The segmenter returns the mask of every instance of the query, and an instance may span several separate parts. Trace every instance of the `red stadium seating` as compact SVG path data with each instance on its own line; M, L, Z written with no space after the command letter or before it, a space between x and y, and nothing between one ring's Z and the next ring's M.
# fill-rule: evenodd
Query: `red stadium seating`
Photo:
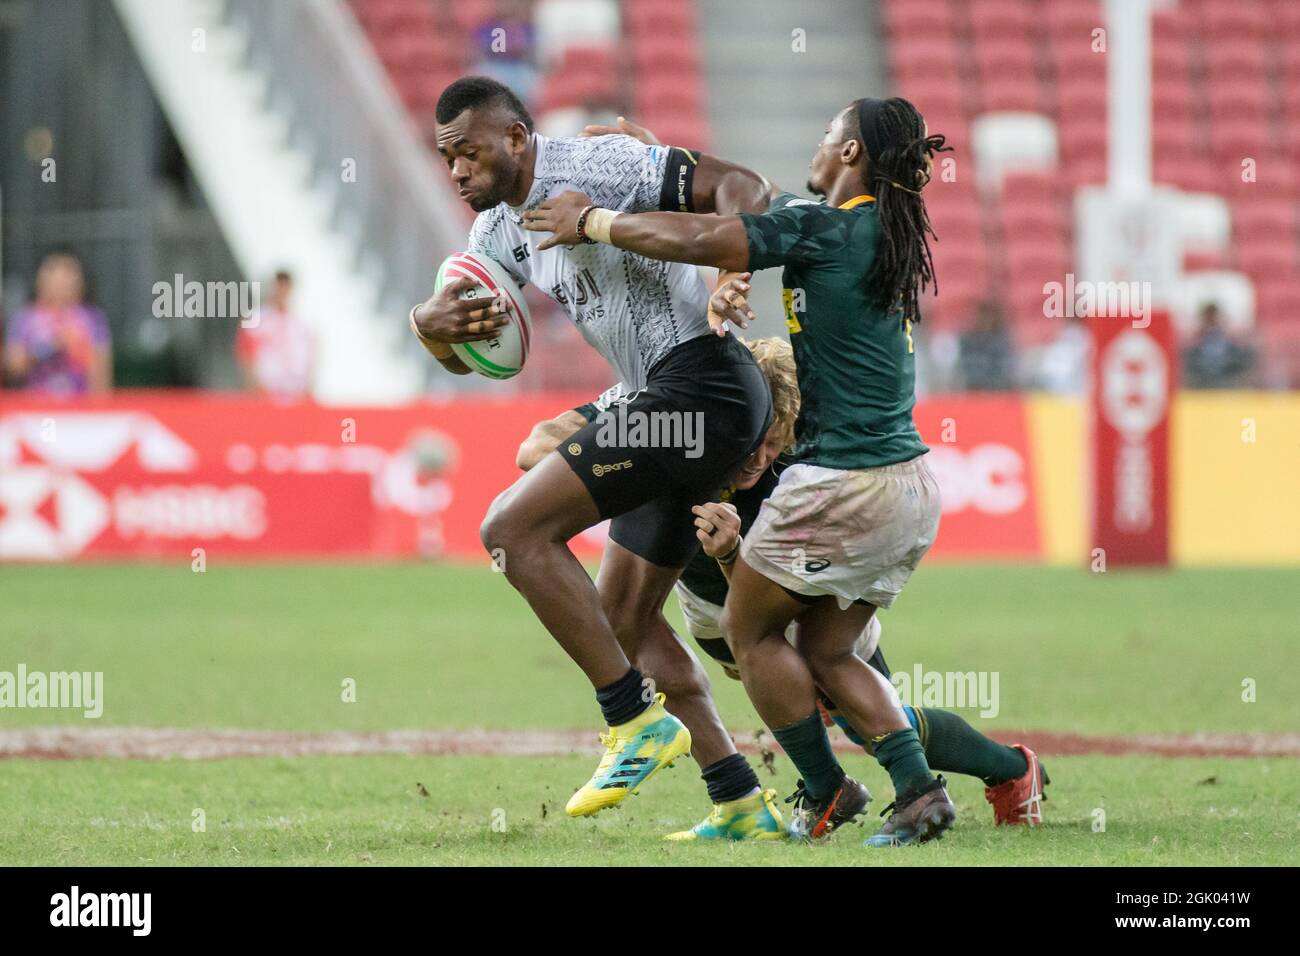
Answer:
M1031 328L1026 338L1041 334L1041 282L1065 270L1070 258L1073 191L1081 184L1103 182L1106 175L1106 54L1094 51L1095 31L1106 24L1101 0L988 0L944 5L936 0L881 0L895 87L930 117L940 117L951 142L960 143L959 168L970 171L967 124L982 110L1027 109L1042 111L1058 122L1061 168L1050 175L1009 175L999 196L984 200L937 182L929 187L928 204L936 230L949 240L938 260L943 294L930 307L943 321L969 303L970 289L997 289ZM1235 246L1229 255L1197 253L1188 260L1206 267L1241 267L1255 282L1261 328L1296 320L1284 338L1292 352L1294 381L1300 383L1300 86L1300 0L1181 0L1153 15L1153 166L1156 179L1187 190L1217 193L1230 200ZM990 215L994 228L981 232L971 225ZM967 248L982 237L988 244L982 255ZM947 283L946 268L955 269L957 278ZM957 297L951 308L945 301L952 291Z

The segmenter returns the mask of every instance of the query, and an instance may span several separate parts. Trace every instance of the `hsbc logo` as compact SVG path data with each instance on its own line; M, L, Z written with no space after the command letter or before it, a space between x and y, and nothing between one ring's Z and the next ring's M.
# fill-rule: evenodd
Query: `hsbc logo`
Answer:
M1101 406L1107 421L1131 442L1139 442L1164 418L1168 401L1168 363L1163 351L1150 334L1137 330L1128 330L1116 337L1105 350L1101 359Z
M1155 339L1145 331L1129 330L1117 336L1105 349L1100 359L1100 407L1107 423L1117 431L1122 439L1113 463L1114 497L1112 519L1116 528L1127 533L1144 533L1154 525L1156 504L1155 465L1148 436L1166 417L1169 399L1169 370L1166 355Z
M1015 512L1024 507L1028 500L1025 458L1016 449L1002 443L990 442L976 445L968 449L945 446L932 447L926 459L940 487L943 513L947 514L970 509L992 515L1003 515Z
M24 465L13 467L0 465L0 559L54 560L78 554L110 524L110 511L107 499L96 489L75 474L62 472L45 465Z
M55 560L78 555L113 522L113 502L80 473L103 472L119 462L128 461L145 471L176 472L193 468L198 458L196 451L150 415L132 412L80 412L72 413L17 413L0 417L0 559Z

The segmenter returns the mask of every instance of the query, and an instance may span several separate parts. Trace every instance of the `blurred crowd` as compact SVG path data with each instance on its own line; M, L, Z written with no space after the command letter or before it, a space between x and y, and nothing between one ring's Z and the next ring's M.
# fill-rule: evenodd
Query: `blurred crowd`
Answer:
M113 341L108 318L88 297L86 276L79 258L71 252L61 251L46 255L36 271L30 303L8 318L0 314L3 345L3 383L8 388L51 397L103 395L113 386ZM241 320L234 347L244 389L286 401L310 397L316 344L311 326L293 307L294 279L288 269L275 272L265 304Z
M84 269L75 254L61 251L46 255L35 274L31 302L3 323L3 370L5 387L51 396L99 395L111 390L113 379L112 338L108 318L88 297ZM1066 395L1085 393L1091 354L1090 337L1082 319L1064 319L1056 336L1029 359L1019 353L1002 305L988 299L977 304L964 331L927 337L922 323L918 328L920 347L919 376L923 391L997 392L1030 389ZM311 324L293 307L294 278L287 269L276 271L263 306L242 321L233 345L244 389L285 401L309 397L316 346ZM1210 301L1201 308L1194 334L1180 346L1181 386L1194 389L1258 388L1258 356L1248 339L1229 330L1218 305Z

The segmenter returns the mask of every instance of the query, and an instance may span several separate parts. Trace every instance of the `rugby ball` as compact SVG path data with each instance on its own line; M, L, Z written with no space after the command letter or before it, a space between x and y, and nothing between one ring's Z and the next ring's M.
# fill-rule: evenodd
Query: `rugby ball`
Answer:
M440 292L444 286L460 278L468 278L476 284L458 294L461 299L481 298L488 304L499 296L508 307L509 323L500 328L495 338L481 341L451 344L452 351L470 368L479 374L492 379L508 379L519 373L525 364L530 347L531 323L529 311L519 286L508 272L494 260L484 254L461 252L450 256L440 265L435 282L435 292Z

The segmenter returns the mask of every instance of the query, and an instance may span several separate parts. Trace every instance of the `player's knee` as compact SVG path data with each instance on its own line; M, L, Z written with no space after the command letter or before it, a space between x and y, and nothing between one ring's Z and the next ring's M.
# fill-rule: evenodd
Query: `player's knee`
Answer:
M498 495L489 508L480 526L480 539L484 547L491 553L507 548L512 539L517 541L521 530L516 509L511 508L509 490Z
M734 658L740 665L742 654L752 648L758 635L751 634L747 628L743 619L738 619L728 603L724 608L719 618L719 627Z

